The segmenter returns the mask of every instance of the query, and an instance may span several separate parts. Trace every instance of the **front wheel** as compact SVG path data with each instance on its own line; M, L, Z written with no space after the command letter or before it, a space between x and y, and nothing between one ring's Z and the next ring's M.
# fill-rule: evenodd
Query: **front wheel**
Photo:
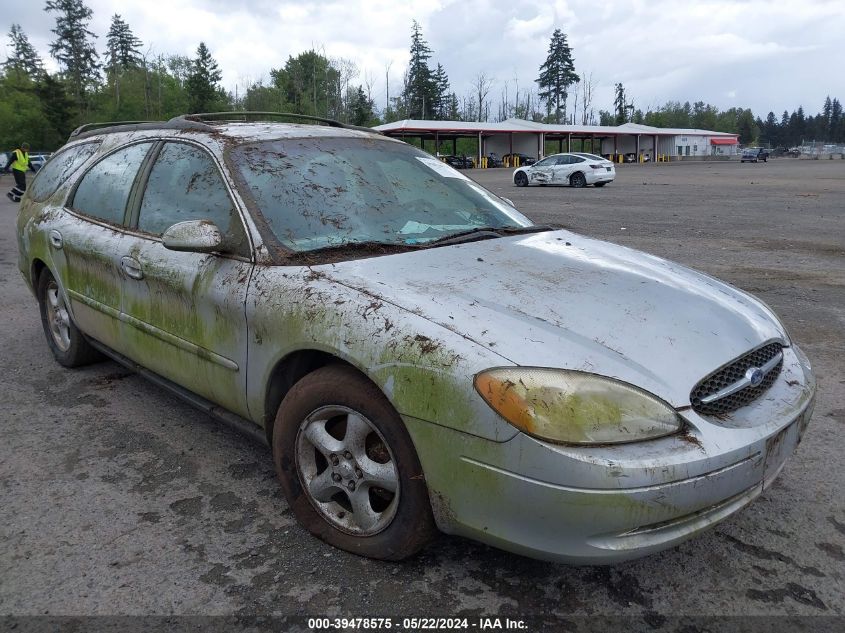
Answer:
M76 367L93 363L101 358L100 353L90 345L72 321L66 305L63 293L53 275L48 269L44 269L39 278L36 293L38 301L42 324L49 348L57 362L66 367Z
M517 172L514 177L514 183L519 187L524 187L528 185L528 179L527 175L523 172Z
M333 365L319 369L300 380L285 396L275 419L272 447L277 474L290 507L300 523L315 536L334 546L360 555L378 559L399 560L414 554L432 538L436 530L421 466L409 435L396 411L377 387L352 367Z
M570 186L576 188L581 188L585 187L587 183L584 174L580 172L576 172L570 176Z

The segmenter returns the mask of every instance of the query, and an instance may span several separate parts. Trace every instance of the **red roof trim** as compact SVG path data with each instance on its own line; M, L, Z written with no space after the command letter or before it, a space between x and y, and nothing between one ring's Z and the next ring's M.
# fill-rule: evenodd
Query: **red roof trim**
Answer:
M734 145L738 144L737 138L711 138L709 142L713 145Z

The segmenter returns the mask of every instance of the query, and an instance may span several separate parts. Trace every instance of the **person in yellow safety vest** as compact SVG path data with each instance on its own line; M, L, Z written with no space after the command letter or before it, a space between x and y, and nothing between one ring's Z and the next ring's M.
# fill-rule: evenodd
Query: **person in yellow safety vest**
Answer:
M14 202L20 202L21 197L26 190L26 178L25 173L28 168L34 172L35 170L30 161L28 152L29 148L28 143L22 143L19 148L12 151L9 156L9 160L5 168L5 172L12 171L15 181L15 186L6 194L8 198Z

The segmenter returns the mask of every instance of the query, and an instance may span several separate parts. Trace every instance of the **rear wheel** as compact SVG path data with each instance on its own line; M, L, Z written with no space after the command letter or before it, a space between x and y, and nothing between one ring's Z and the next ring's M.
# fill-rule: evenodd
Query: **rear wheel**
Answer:
M314 535L332 545L357 554L378 559L399 560L414 554L432 538L436 531L421 467L410 438L398 414L380 390L356 370L346 366L334 365L319 369L300 380L285 397L276 416L272 445L274 461L280 482L291 509L301 524Z
M523 172L517 172L514 176L514 183L519 187L524 187L528 185L528 179L527 175Z
M48 345L57 362L66 367L75 367L89 364L101 359L100 353L90 345L72 321L65 302L64 296L52 273L45 268L38 279L37 295L42 323Z
M581 188L586 186L586 179L583 173L579 172L576 172L570 176L570 187Z

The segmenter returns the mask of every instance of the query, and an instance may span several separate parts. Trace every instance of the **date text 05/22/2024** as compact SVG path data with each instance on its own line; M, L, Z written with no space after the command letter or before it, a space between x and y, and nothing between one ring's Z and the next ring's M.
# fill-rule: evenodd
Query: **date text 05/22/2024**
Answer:
M370 630L421 631L454 630L469 630L490 631L501 630L528 631L528 626L524 620L507 618L490 617L468 618L448 618L406 617L401 619L372 617L368 618L309 618L307 622L308 628L314 631Z

